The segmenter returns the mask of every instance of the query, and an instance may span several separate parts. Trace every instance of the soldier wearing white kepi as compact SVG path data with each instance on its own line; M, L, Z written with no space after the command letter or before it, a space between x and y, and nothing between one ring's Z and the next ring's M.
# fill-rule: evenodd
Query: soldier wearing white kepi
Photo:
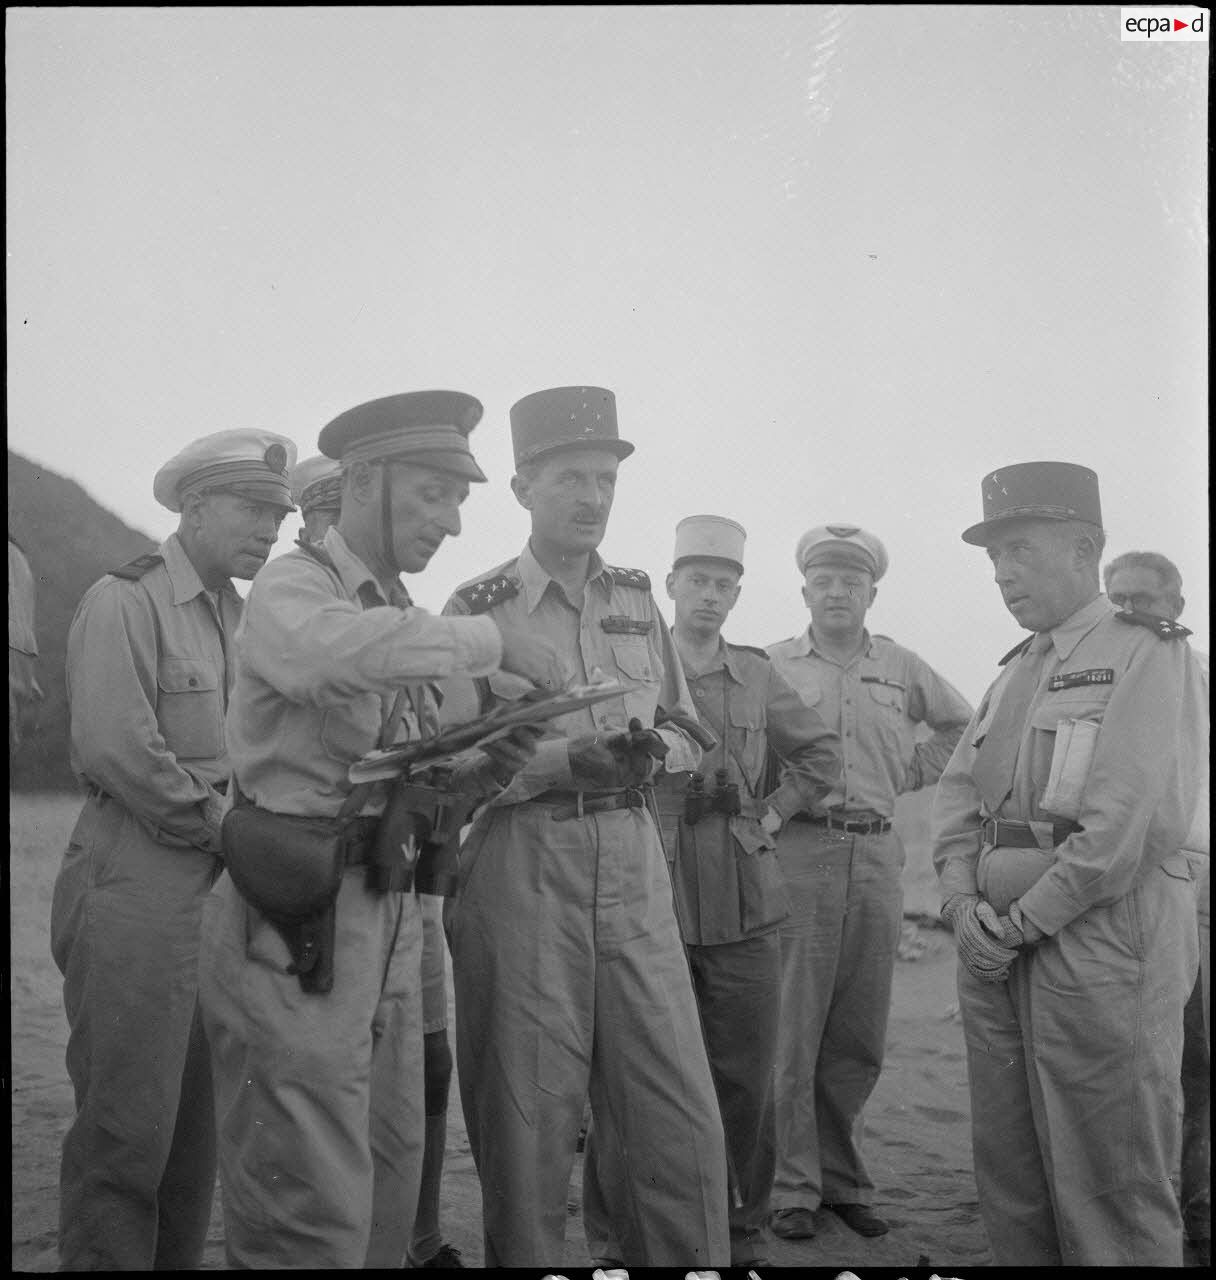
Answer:
M932 821L933 856L960 954L958 989L968 1053L975 1173L982 1215L997 1266L1182 1266L1183 1226L1175 1187L1180 1155L1183 1010L1198 971L1195 884L1184 852L1200 786L1196 762L1208 759L1208 723L1203 680L1178 623L1136 611L1120 613L1100 593L1099 562L1104 543L1097 477L1091 469L1059 461L1005 466L982 480L983 520L962 533L965 541L985 548L1006 608L1031 635L1004 658L1004 670L982 700L938 785Z
M450 933L456 994L458 1075L469 1135L482 1186L486 1265L544 1267L561 1258L566 1231L568 1187L585 1100L590 1095L595 1142L615 1144L623 1154L624 1186L608 1188L607 1212L627 1266L715 1266L729 1262L724 1136L658 833L647 800L648 783L663 769L695 769L701 748L657 711L694 717L680 663L642 571L607 566L597 553L612 507L619 462L634 450L617 435L615 396L601 387L562 387L535 392L511 407L516 470L512 490L531 518L531 537L519 555L455 592L447 609L510 622L558 645L570 677L581 682L599 672L624 682L622 696L561 718L510 787L480 812L460 853L460 882ZM492 676L480 689L487 705L511 691Z
M778 1156L773 1195L775 1235L801 1239L817 1234L816 1208L832 1209L857 1234L876 1237L889 1227L871 1207L875 1188L861 1155L862 1110L881 1073L896 952L902 920L901 874L906 854L892 821L898 795L932 784L945 766L971 711L965 699L917 655L884 636L870 634L863 624L889 560L881 540L855 525L836 523L811 528L798 542L795 556L812 622L796 636L768 647L777 668L840 737L844 769L839 782L821 804L795 815L779 834L778 854L790 893L791 914L781 926L783 974L782 1017L776 1080ZM933 732L920 741L921 724Z
M291 501L286 472L296 453L291 441L265 430L228 430L197 440L159 469L153 495L181 521L157 550L105 575L83 596L69 631L67 661L72 766L89 792L55 882L51 922L51 951L62 973L69 1030L67 1065L75 1091L76 1114L64 1140L60 1185L59 1259L64 1270L193 1269L201 1260L215 1181L215 1135L208 1055L197 1008L197 964L201 906L220 869L220 826L229 771L223 719L233 674L228 659L242 605L230 578L252 578L266 560Z
M705 753L697 773L665 773L655 786L682 937L685 942L726 1135L731 1198L730 1208L731 1266L763 1265L768 1259L767 1227L776 1148L773 1076L780 1018L781 952L778 927L787 914L787 891L776 856L776 832L792 814L816 806L840 777L839 739L786 681L764 650L728 643L720 632L740 594L746 531L734 521L716 515L696 515L677 524L673 564L665 586L675 606L673 636L699 717L718 742ZM591 1233L602 1198L589 1161L584 1184L584 1214ZM768 752L779 755L782 767L767 778ZM600 1250L601 1256L614 1256L610 1238ZM606 1177L620 1179L621 1170L609 1170Z
M353 788L348 767L370 750L438 729L432 681L454 673L489 674L505 668L555 687L561 675L553 655L531 637L511 637L488 619L442 619L413 606L398 574L421 572L444 540L461 532L460 508L471 482L485 481L466 440L482 413L479 401L460 392L432 391L382 397L342 413L322 430L318 447L343 464L342 514L318 545L303 542L267 567L250 592L235 649L236 675L228 718L235 796L224 826L225 874L207 901L202 928L199 993L213 1060L227 1258L242 1268L401 1267L418 1197L424 1130L421 923L411 864L428 830L390 799L383 784ZM457 788L496 790L531 751L529 736L516 734L471 759Z

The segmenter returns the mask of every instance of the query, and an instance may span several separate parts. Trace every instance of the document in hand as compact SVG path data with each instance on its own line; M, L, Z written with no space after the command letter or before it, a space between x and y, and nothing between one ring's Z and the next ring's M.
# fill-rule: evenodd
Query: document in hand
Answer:
M614 678L571 687L554 692L534 691L495 708L462 724L451 726L432 736L369 752L350 765L347 775L353 784L396 778L420 764L435 765L462 752L483 746L519 726L532 725L539 726L552 719L623 694L628 687Z

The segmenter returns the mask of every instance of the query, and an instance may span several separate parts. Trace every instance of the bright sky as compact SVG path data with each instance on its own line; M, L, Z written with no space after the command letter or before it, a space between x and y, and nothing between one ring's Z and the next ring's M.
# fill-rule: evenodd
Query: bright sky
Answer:
M456 584L517 554L529 528L510 491L509 405L540 387L586 382L616 391L621 435L638 446L623 466L604 558L651 572L660 602L677 520L699 511L729 515L748 528L747 572L728 638L765 645L806 625L792 548L812 524L858 522L885 540L892 563L867 621L917 651L975 701L1021 632L1000 601L983 552L960 542L959 531L980 518L981 475L1012 462L1059 458L1098 472L1110 551L1160 549L1182 569L1194 644L1208 650L1206 43L1120 43L1118 7L845 6L7 9L8 444L76 481L129 524L159 539L176 523L150 496L153 471L193 436L251 425L289 434L307 457L331 416L375 395L441 386L472 392L486 407L471 442L490 479L465 504L465 532L409 583L416 600L438 610Z

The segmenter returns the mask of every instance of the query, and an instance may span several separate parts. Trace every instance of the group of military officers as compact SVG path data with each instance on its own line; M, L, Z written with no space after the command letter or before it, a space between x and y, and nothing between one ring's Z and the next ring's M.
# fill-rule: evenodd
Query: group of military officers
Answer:
M681 519L665 588L675 613L669 630L644 571L610 566L600 556L626 442L609 390L564 386L529 394L512 407L513 491L532 527L521 553L456 590L440 617L414 606L402 583L458 532L469 485L486 480L468 445L482 406L461 392L410 392L357 405L320 431L320 456L296 465L293 442L269 431L224 431L191 443L156 473L154 495L181 520L157 552L106 574L82 599L68 638L72 759L88 793L55 886L51 946L63 976L76 1113L63 1147L59 1248L64 1269L198 1266L218 1163L228 1263L241 1267L460 1266L439 1230L439 1186L452 1059L446 1031L444 936L452 956L460 1098L482 1190L486 1266L552 1266L563 1257L568 1188L585 1107L584 1216L596 1265L707 1267L763 1263L770 1237L811 1238L828 1210L865 1237L886 1232L861 1153L862 1110L880 1074L902 910L903 847L892 822L898 795L936 783L934 857L958 946L981 1210L998 1264L1181 1262L1182 1229L1177 1192L1183 1012L1198 970L1193 819L1207 759L1206 682L1179 626L1138 608L1119 610L1100 592L1101 520L1094 472L1066 463L1020 463L983 479L983 520L962 536L987 549L1007 608L1032 637L1011 654L977 711L917 655L864 626L889 557L878 537L852 524L815 525L795 545L810 626L767 649L728 643L720 633L741 592L746 531L723 515ZM419 788L350 781L349 766L375 749L424 740L481 711L607 678L621 682L613 697L492 740ZM464 828L453 875L423 876L423 851L442 853L436 795ZM281 524L298 499L306 526L295 548L267 563ZM243 606L231 579L254 579Z

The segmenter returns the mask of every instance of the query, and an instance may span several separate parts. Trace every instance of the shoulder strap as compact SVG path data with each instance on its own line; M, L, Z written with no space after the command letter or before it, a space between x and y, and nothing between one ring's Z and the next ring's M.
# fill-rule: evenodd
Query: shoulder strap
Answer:
M1152 631L1162 640L1173 640L1182 639L1192 634L1189 629L1176 622L1164 617L1138 611L1121 611L1115 615L1118 620L1126 624L1142 626Z
M632 587L648 592L651 590L651 581L649 577L643 570L630 568L611 566L605 565L606 569L616 584Z
M473 583L459 589L455 593L468 607L470 614L481 614L519 594L520 585L517 580L506 574L499 575Z
M130 581L138 581L149 572L158 565L163 563L163 557L158 553L148 553L132 560L121 566L107 571L111 576Z

